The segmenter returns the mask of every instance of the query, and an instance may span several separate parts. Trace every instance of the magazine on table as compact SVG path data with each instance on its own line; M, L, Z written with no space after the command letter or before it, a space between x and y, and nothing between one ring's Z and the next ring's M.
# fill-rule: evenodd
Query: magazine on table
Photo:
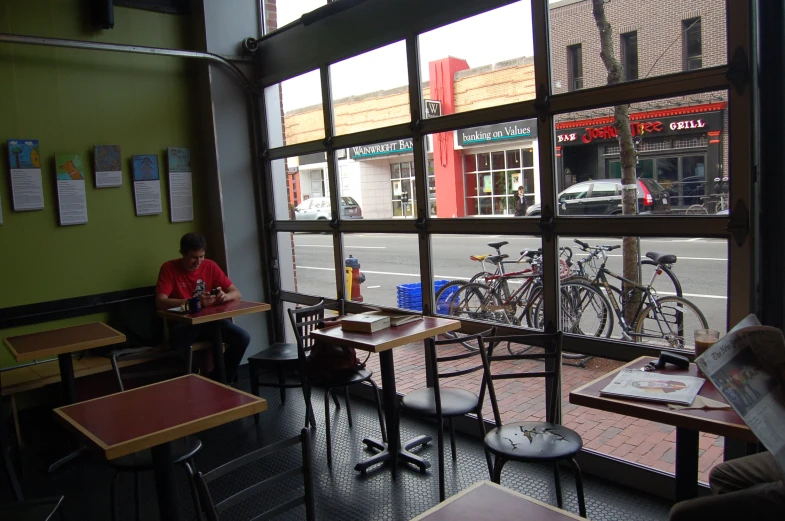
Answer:
M754 315L749 315L697 359L696 363L745 423L775 458L785 476L785 425L785 339L781 330L773 327L762 326Z
M646 400L691 405L706 379L696 377L669 375L653 372L644 372L638 369L627 368L620 371L617 375L599 394L603 395L618 396Z

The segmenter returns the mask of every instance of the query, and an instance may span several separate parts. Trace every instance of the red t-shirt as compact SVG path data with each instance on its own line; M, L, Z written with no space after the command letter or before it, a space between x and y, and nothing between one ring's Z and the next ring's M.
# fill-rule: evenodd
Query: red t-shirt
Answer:
M184 268L181 259L175 259L164 263L159 272L156 294L164 294L171 298L186 299L198 296L203 292L210 292L213 288L221 287L224 292L233 284L216 263L208 259L204 260L196 270L188 271Z

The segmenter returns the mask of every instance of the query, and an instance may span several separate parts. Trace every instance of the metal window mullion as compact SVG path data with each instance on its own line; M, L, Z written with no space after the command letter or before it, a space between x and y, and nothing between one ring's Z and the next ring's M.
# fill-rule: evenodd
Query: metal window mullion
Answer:
M425 138L420 132L422 116L422 103L421 84L419 66L419 57L418 38L417 34L410 34L406 39L407 63L408 72L410 115L413 144L415 191L417 201L415 225L418 231L418 245L423 311L423 315L432 315L432 308L433 294L431 252L429 237L427 230L427 224L429 220L429 205L425 145Z
M345 288L345 281L343 245L340 229L340 211L336 154L333 146L334 126L334 115L333 111L329 65L321 65L320 72L324 127L325 135L324 144L326 148L328 180L328 184L330 192L331 212L330 226L332 229L333 241L335 285L339 299L345 299L348 291L350 296L351 288Z
M540 227L542 231L543 269L542 279L544 304L544 322L546 328L561 329L558 300L559 291L558 266L558 238L552 226L554 221L548 221L548 215L555 215L555 206L556 194L553 117L549 107L551 78L549 25L549 10L546 0L531 0L533 34L534 66L536 89L536 107L539 111L538 124L538 138L539 176L541 200L541 212ZM545 359L545 369L556 373L558 391L554 397L546 393L546 421L561 423L561 360ZM553 388L552 377L547 377L545 384L546 389ZM548 418L550 411L555 411L555 417ZM556 404L552 405L554 399Z
M755 168L753 138L752 130L754 126L752 95L752 4L751 0L726 0L728 36L728 62L735 75L741 71L736 62L742 55L746 57L746 82L731 86L728 91L729 136L722 136L729 140L729 173L732 177L730 184L731 222L737 219L744 205L747 211L748 229L746 239L741 244L732 236L728 239L728 326L734 325L753 310L754 272L752 220L754 205L751 197L753 185L756 181L754 174Z

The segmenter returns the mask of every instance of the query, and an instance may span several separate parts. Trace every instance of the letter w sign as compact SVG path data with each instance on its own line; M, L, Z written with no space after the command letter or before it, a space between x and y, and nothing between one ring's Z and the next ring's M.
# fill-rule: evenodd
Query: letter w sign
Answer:
M442 115L441 106L441 101L431 100L425 99L425 106L426 118L438 117Z

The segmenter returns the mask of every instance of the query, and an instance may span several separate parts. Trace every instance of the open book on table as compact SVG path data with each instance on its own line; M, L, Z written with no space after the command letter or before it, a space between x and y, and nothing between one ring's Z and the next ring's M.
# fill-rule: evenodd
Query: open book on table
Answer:
M745 423L775 458L785 476L785 425L785 337L780 329L761 325L755 315L749 315L697 359L696 363Z

